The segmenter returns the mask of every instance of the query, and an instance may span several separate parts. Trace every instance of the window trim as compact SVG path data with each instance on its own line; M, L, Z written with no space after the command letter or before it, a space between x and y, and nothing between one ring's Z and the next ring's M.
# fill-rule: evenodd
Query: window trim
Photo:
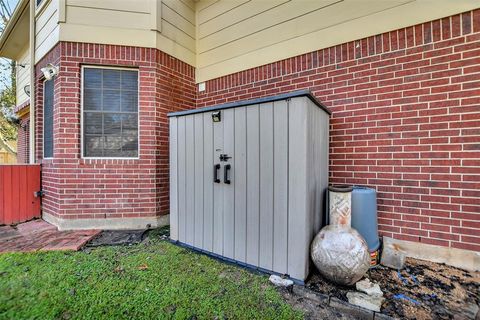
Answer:
M97 65L81 65L81 71L80 100L80 124L81 130L80 135L80 158L87 160L139 160L141 147L140 138L141 127L140 120L140 73L138 68L132 67L120 67ZM86 68L101 69L122 70L137 71L137 92L138 96L137 105L137 141L138 145L136 157L89 157L85 156L84 151L84 77L84 71Z
M49 160L54 158L55 146L55 139L54 122L55 112L54 114L55 102L55 78L53 78L49 80L44 79L42 85L43 85L42 92L43 90L42 112L42 156L44 160ZM52 156L50 157L46 157L45 154L45 96L46 98L45 92L45 88L46 88L45 84L48 80L53 82L53 91L52 112Z

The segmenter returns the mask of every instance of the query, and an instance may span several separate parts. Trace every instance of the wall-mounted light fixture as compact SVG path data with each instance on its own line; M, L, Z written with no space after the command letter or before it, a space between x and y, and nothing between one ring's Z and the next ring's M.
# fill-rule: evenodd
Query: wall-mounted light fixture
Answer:
M221 120L221 111L217 111L212 113L212 118L213 122L220 122Z
M57 75L58 75L59 69L58 67L53 65L53 64L50 63L45 66L47 67L41 68L41 69L46 81L48 81L50 80Z

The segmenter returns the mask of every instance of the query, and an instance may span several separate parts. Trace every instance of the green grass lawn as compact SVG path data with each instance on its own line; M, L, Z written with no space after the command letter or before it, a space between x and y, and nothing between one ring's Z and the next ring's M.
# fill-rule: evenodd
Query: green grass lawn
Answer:
M258 275L235 266L219 262L208 257L174 245L151 236L146 243L130 246L104 247L82 252L52 252L4 254L0 255L0 319L255 319L283 319L302 318L301 314L285 303L279 293L270 285L266 276Z

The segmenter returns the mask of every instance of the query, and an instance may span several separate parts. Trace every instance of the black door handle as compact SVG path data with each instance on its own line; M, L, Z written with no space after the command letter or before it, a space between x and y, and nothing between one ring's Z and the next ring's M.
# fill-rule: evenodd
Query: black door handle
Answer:
M224 182L225 184L229 184L231 183L231 179L230 181L228 173L230 171L231 167L231 165L229 164L225 165L224 166Z
M221 165L219 164L215 164L214 167L214 183L220 183L221 181L218 177L218 170L220 169Z

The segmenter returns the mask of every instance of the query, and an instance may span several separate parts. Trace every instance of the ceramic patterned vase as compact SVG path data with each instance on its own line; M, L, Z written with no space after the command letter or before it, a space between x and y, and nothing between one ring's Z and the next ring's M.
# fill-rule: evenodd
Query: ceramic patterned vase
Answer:
M352 285L362 278L366 273L370 266L370 256L366 242L360 234L354 229L340 225L328 225L321 230L314 239L311 246L311 256L314 263L321 274L328 279L336 283L343 285Z
M365 240L355 229L351 228L351 187L329 187L329 195L330 225L323 228L315 237L311 245L311 256L314 263L321 274L328 279L336 283L343 285L352 285L363 277L370 267L370 255L368 250L368 246Z

